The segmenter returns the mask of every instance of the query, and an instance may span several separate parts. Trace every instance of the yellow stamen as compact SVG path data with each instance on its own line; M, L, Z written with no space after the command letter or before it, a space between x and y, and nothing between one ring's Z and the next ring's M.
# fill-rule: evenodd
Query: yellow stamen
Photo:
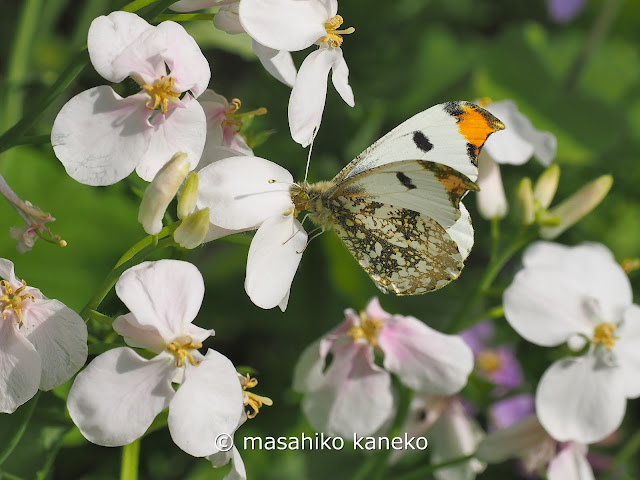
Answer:
M258 395L252 392L246 390L255 387L258 383L257 379L252 377L248 374L240 380L243 392L243 401L244 405L249 407L252 411L247 412L247 418L252 419L259 413L259 409L264 405L268 406L272 406L273 402L270 398Z
M343 41L342 35L354 33L356 28L350 27L344 30L337 30L343 24L343 19L340 15L336 15L324 24L327 36L318 39L317 43L327 43L332 48L339 48Z
M150 98L146 105L147 109L155 110L160 106L162 114L166 114L169 102L175 103L179 101L180 93L172 90L175 82L175 78L162 76L151 86L146 84L141 87L149 94Z
M608 350L612 350L616 340L620 337L612 335L617 327L617 325L613 323L609 323L603 322L596 326L594 330L594 334L592 339L592 343L597 344L603 344Z
M490 350L484 350L478 354L476 360L476 364L481 371L485 373L491 373L497 370L501 367L500 359L496 353Z
M200 343L194 344L192 338L189 336L184 336L176 339L166 346L166 350L176 358L176 366L180 367L184 366L187 359L191 365L198 365L201 361L195 361L190 351L191 350L202 348L202 344Z
M222 127L229 126L235 126L239 131L243 125L243 122L238 118L249 116L258 116L263 115L267 113L267 109L263 107L247 112L239 113L235 113L240 109L242 104L240 99L236 98L233 98L225 111L225 118L222 122Z
M360 325L351 327L347 332L347 335L351 336L353 340L364 339L373 346L377 346L377 337L378 333L382 327L382 321L376 318L369 317L365 311L360 311Z
M492 103L492 99L489 97L483 97L479 99L476 102L478 106L485 108L490 104Z
M22 294L27 285L23 279L21 288L20 287L14 292L8 281L4 280L0 280L0 315L6 320L5 310L10 310L14 312L18 318L18 323L22 323L22 308L21 306L22 302L28 299L35 300L34 296L28 293Z

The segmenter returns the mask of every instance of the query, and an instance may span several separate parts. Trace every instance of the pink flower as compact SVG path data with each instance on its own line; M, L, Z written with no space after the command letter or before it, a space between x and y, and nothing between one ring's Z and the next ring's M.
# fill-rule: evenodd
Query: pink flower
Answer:
M435 331L416 318L389 314L381 308L375 297L359 315L353 310L346 310L344 322L305 350L297 364L294 379L294 388L305 394L302 408L313 427L331 435L351 436L352 434L369 435L384 427L394 413L394 401L390 373L397 375L402 383L412 390L440 395L450 395L459 391L466 383L473 366L473 353L460 338ZM384 354L383 369L374 363L374 353L376 349ZM327 367L327 358L330 352L334 357Z
M153 27L135 14L124 12L114 12L109 15L96 18L89 27L88 48L91 61L97 72L110 82L120 82L130 76L143 90L123 99L109 86L94 87L77 95L64 105L55 120L51 136L55 153L71 177L82 183L90 185L107 185L115 183L129 175L134 169L143 180L151 181L160 168L178 151L186 153L194 169L204 148L206 133L206 119L201 105L195 100L206 88L210 79L209 65L193 38L179 24L168 21Z

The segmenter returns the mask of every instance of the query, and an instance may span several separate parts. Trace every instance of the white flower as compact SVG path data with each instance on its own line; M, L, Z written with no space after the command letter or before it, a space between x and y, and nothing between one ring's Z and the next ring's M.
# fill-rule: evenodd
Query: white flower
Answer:
M477 185L481 188L477 195L478 208L483 218L503 217L507 211L507 205L501 177L499 164L523 165L534 155L545 166L550 165L555 155L557 142L555 136L548 132L540 131L534 128L529 120L519 112L515 103L510 100L487 103L484 108L497 117L501 119L506 128L490 136L485 143L479 156Z
M5 259L0 259L0 305L0 412L11 413L35 395L38 389L46 391L58 386L70 379L85 363L87 356L87 328L81 317L58 300L48 299L36 288L29 286L15 276L13 263Z
M268 309L278 306L284 311L288 301L291 284L307 241L307 235L300 223L295 218L296 213L289 191L293 178L287 170L263 158L247 156L222 159L202 169L199 173L200 182L197 208L210 208L210 222L226 230L236 231L258 229L251 243L248 256L245 289L252 301L262 308Z
M204 294L204 282L197 268L190 263L172 260L161 260L156 262L145 262L124 272L116 284L116 293L132 312L115 319L113 326L131 347L143 347L158 354L150 360L141 357L130 348L116 348L98 356L77 377L69 394L68 406L71 417L85 437L94 443L106 446L118 446L130 443L144 434L157 414L169 406L169 431L174 442L187 453L201 458L219 452L216 437L221 434L233 435L243 414L242 390L235 367L224 355L210 349L203 355L197 351L213 332L191 324L200 308ZM180 387L175 392L172 383L179 383Z
M488 435L479 445L476 455L479 459L491 463L500 463L512 457L520 457L527 472L538 472L546 466L547 480L594 480L594 474L586 458L587 450L586 445L576 442L566 442L557 453L557 443L543 428L534 414L504 429L498 430Z
M585 355L563 358L553 363L540 380L536 395L536 410L541 423L547 432L558 441L575 441L588 444L601 440L618 428L622 421L626 407L626 399L640 397L640 307L632 303L632 292L628 278L609 250L598 244L584 244L573 248L547 242L538 242L528 248L523 258L524 268L503 294L505 316L512 327L529 342L544 346L555 346L567 342L572 350L588 349Z
M216 13L213 20L215 27L230 34L237 34L246 33L239 19L239 0L229 2L228 0L217 1L213 0L182 0L173 4L170 8L175 11L182 12L189 12L211 7L219 6L219 10ZM290 53L287 51L280 51L265 46L252 39L252 50L258 58L263 66L274 78L291 87L295 81L297 72Z
M461 338L435 331L416 318L389 314L382 309L375 297L359 315L351 309L345 310L345 321L303 352L294 372L294 388L305 394L302 405L303 411L314 428L332 435L351 436L355 433L362 435L370 435L381 429L392 417L395 409L390 373L394 373L404 385L413 390L441 395L451 395L463 388L473 367L473 354ZM374 363L374 348L384 353L383 369ZM331 363L327 365L327 356L332 353Z
M239 16L242 26L252 38L261 44L276 51L299 51L316 44L320 47L306 57L300 68L291 94L288 111L290 128L293 139L305 147L310 144L315 131L320 125L326 98L328 73L332 71L332 81L339 94L349 106L354 106L353 92L348 82L349 71L340 46L343 40L342 35L352 33L354 28L339 30L344 20L337 13L338 8L337 0L240 0Z
M87 43L91 62L98 73L110 82L120 82L130 76L143 90L123 99L108 86L94 87L74 97L62 108L54 122L51 138L55 153L71 177L82 183L90 185L110 185L126 177L135 169L141 178L150 182L167 160L168 155L180 151L188 154L192 169L196 167L205 143L206 121L202 106L195 100L206 88L210 79L209 65L193 38L179 24L168 21L153 27L135 14L124 12L114 12L109 15L96 18L90 26Z

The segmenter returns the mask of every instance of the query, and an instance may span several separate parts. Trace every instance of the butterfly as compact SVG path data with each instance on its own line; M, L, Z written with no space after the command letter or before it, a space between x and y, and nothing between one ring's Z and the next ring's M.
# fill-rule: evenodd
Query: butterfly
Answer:
M457 101L434 106L405 121L360 154L331 180L312 184L294 184L290 191L296 211L307 211L310 219L323 230L333 229L360 265L383 292L391 291L398 295L422 294L442 287L459 276L473 243L473 230L469 213L461 202L467 192L478 188L474 181L477 177L477 158L481 148L490 134L504 128L504 124L487 111L472 103Z

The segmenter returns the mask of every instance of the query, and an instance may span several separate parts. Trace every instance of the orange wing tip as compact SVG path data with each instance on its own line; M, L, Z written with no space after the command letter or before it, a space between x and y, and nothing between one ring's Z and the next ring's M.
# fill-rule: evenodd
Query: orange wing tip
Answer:
M505 128L504 124L498 119L486 110L474 104L467 102L450 102L444 105L444 110L451 115L456 117L459 133L463 135L468 145L468 152L474 164L477 164L477 157L487 138L493 133Z

